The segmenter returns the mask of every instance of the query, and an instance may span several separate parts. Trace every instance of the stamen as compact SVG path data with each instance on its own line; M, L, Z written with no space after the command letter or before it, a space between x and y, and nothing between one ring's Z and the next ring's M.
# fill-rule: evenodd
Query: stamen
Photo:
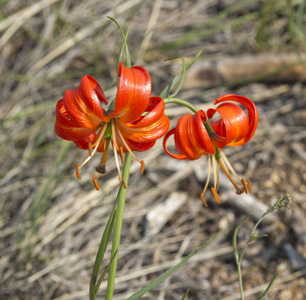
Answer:
M145 168L145 165L143 160L140 161L141 165L141 168L140 173L142 174Z
M116 136L115 126L113 120L111 123L112 136L113 140L113 144L114 156L116 164L117 170L118 170L119 178L118 178L121 185L125 188L126 188L126 185L123 180L122 177L120 168L119 163L117 152L118 148Z
M240 181L242 180L237 174L233 168L225 155L223 151L220 150L221 155L224 161L224 162L232 174Z
M252 185L250 179L248 179L248 188L250 195L252 192Z
M214 177L214 189L216 189L216 181L217 177L216 170L216 163L215 156L212 156L213 173Z
M211 190L217 202L220 203L221 202L218 194L214 188L212 186Z
M208 173L206 182L203 190L202 195L204 198L204 194L208 186L210 178L211 168L211 156L208 156Z
M234 179L233 179L225 165L223 163L223 158L217 160L221 168L225 174L232 183L236 189L236 193L239 195L244 192L244 187L240 187Z
M92 145L90 142L88 145L89 155L92 156L92 152L93 150Z
M106 162L108 151L109 146L110 142L110 139L106 139L106 140L105 144L102 158L100 163L98 167L96 167L96 171L101 174L105 174L107 173L106 168Z
M204 198L202 193L200 193L200 198L203 203L207 208L208 206Z
M220 185L219 170L218 166L216 165L217 180L217 184L216 191L218 191Z
M121 185L126 189L127 189L127 187L125 183L121 177L119 175L118 179Z
M81 179L81 176L79 170L79 164L77 164L76 167L76 175L78 179Z
M242 179L241 181L244 187L245 193L248 194L247 184L246 183L245 179Z
M104 135L105 131L107 127L107 123L105 123L98 133L97 138L98 136L97 140L91 145L95 148L94 149L92 152L91 156L87 157L83 163L79 166L79 169L87 163L93 156L97 150L98 147Z
M121 161L123 165L125 161L124 156L123 148L121 147L119 149L120 151Z
M135 160L141 164L141 169L140 173L143 173L145 166L144 162L142 161L144 160L139 160L134 154L126 142L119 129L118 131L119 135L124 145L128 151L132 156Z
M99 191L100 190L97 180L100 176L100 173L98 176L94 175L93 176L93 182L97 191Z

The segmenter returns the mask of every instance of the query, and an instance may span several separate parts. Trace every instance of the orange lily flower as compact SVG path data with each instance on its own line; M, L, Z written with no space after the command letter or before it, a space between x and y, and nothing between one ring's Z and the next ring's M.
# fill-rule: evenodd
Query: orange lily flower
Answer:
M83 167L93 156L97 152L103 152L101 162L96 169L99 175L93 175L93 179L96 189L100 190L97 181L101 174L106 174L106 166L105 166L109 145L111 140L114 151L114 155L121 185L126 187L121 174L118 157L119 152L123 164L124 160L123 153L130 152L133 157L141 164L141 173L144 169L144 162L136 157L133 151L146 151L153 147L157 139L161 138L168 131L170 123L168 118L164 113L165 104L162 98L158 97L151 97L151 81L149 73L143 67L137 66L130 68L125 67L121 61L118 69L119 82L116 98L107 111L101 107L101 103L108 104L108 102L103 91L95 79L88 75L83 77L79 86L75 89L65 91L63 99L59 100L56 106L56 114L55 131L58 136L64 139L72 141L80 148L85 150L89 149L89 155L85 161L80 165L76 164L76 173L78 178L81 179L79 169Z
M186 159L191 160L195 160L204 155L208 156L208 177L204 189L200 196L203 203L207 206L204 195L209 183L210 177L211 163L213 167L214 181L214 186L211 190L217 201L221 202L217 193L219 186L219 174L216 159L221 168L236 188L236 194L252 192L251 180L246 181L238 176L230 164L222 150L226 146L239 146L248 142L254 134L258 123L258 112L254 103L249 99L245 97L230 94L226 94L215 100L213 104L223 103L216 108L207 110L207 117L205 112L201 110L194 114L187 114L181 117L178 122L176 127L172 129L165 135L163 143L164 148L167 154L173 158L181 160ZM168 139L173 134L175 143L178 154L173 154L167 148L166 144ZM221 116L218 120L210 122L210 129L207 131L204 123L212 118L217 112ZM237 102L245 106L248 112L248 116L241 107L233 103L227 101ZM232 175L242 183L242 187L236 182Z

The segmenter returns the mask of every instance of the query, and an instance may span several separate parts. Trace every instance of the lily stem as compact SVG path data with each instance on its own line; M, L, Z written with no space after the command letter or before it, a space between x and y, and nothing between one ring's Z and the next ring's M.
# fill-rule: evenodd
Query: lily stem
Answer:
M124 210L127 190L121 185L117 196L118 202L116 218L112 247L111 257L114 257L111 263L109 273L107 289L106 296L105 300L109 300L113 299L113 295L116 273L118 257L118 251L120 243L122 227ZM127 187L130 173L131 160L131 156L129 152L125 156L125 161L123 169L122 178Z

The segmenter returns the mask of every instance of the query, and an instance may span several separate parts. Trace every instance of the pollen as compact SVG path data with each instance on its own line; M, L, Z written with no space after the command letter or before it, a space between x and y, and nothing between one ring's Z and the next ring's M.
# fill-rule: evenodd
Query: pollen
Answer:
M242 179L241 181L244 187L244 190L247 195L248 192L247 184L245 180L245 179Z
M252 180L248 179L248 188L250 195L252 192L252 186L251 181Z
M200 198L203 203L207 208L208 206L208 205L204 198L203 194L202 193L198 194L200 195Z
M80 167L78 163L76 166L76 174L77 178L81 180L81 176L79 171L79 167Z
M211 190L216 200L220 205L221 202L219 196L215 189L212 187Z
M98 174L98 176L94 175L93 176L93 182L97 191L99 191L100 190L97 180L99 176Z

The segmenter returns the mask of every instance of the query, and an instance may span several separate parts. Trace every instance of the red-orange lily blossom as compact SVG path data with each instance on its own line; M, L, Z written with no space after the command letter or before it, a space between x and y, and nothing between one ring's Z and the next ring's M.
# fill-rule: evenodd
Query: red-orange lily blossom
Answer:
M96 151L103 152L101 162L97 168L98 176L93 175L93 179L96 189L99 190L97 180L100 175L106 173L105 165L110 141L112 141L112 145L114 150L114 155L121 185L126 187L121 174L118 158L118 152L121 156L122 162L124 159L123 153L130 152L135 159L141 164L141 172L143 172L144 166L144 162L140 160L134 155L133 151L145 151L150 149L155 144L156 140L162 137L168 131L170 123L168 117L164 113L165 104L162 98L158 97L151 97L151 81L149 73L145 68L138 66L130 68L126 67L120 62L118 71L119 81L115 104L112 103L107 111L101 107L101 103L108 104L108 102L103 91L95 79L88 75L83 77L79 86L75 89L65 91L63 99L59 100L56 107L56 114L55 131L58 136L64 139L72 141L80 148L89 150L89 157L80 165L76 164L76 173L78 178L81 179L79 169L87 163L93 156Z
M239 146L248 142L254 134L258 123L258 112L254 103L249 99L243 96L229 94L225 94L214 101L213 104L223 103L216 108L208 110L206 115L204 111L200 110L195 114L187 114L181 117L178 122L176 128L171 129L164 137L163 145L167 154L173 158L182 160L184 159L195 160L204 155L208 156L208 177L204 189L200 196L205 206L208 206L203 196L209 184L211 164L213 165L214 181L214 186L211 190L217 201L221 202L217 193L219 186L219 177L218 168L215 161L217 160L221 168L236 188L237 194L252 192L252 189L250 180L246 181L238 176L230 164L223 152L220 150L226 146ZM169 137L174 134L176 148L179 154L173 154L167 148L166 144ZM210 122L211 130L208 132L204 124L208 120L212 119L216 112L221 116L218 120ZM228 101L237 102L245 106L248 112L248 116L241 107ZM242 184L241 188L230 174L235 176Z

